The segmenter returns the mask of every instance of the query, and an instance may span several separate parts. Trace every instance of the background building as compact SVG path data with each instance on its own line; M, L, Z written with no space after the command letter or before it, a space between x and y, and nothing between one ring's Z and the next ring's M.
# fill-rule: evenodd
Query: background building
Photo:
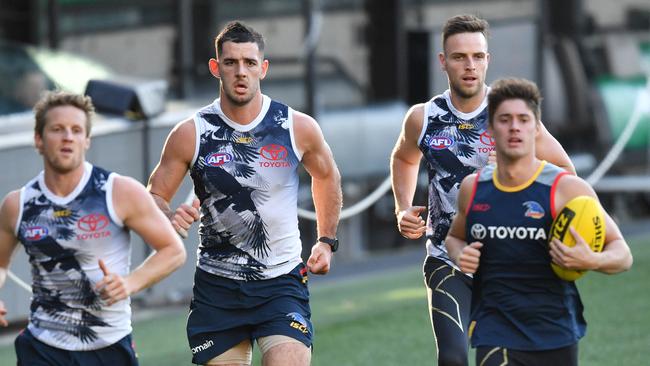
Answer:
M438 65L441 26L448 17L468 11L488 19L492 27L489 45L492 54L488 82L503 76L527 77L540 84L545 100L542 120L572 155L580 175L590 176L621 137L627 139L604 178L593 181L605 201L622 220L647 215L649 206L650 139L650 93L647 88L650 60L650 4L645 0L608 1L604 0L505 0L461 1L437 0L217 0L0 0L0 115L5 101L19 94L32 101L40 90L62 87L83 93L88 79L106 79L117 86L101 103L105 112L100 118L88 160L144 181L158 159L162 143L172 125L191 114L194 107L209 103L217 96L218 82L208 73L207 60L214 55L213 36L228 20L243 19L266 36L270 71L262 86L264 93L317 116L342 171L346 207L353 206L378 188L388 175L388 159L408 105L424 101L445 90L447 82ZM383 191L368 209L341 222L340 237L344 244L337 260L355 261L370 252L423 245L422 241L405 241L396 231L391 192ZM0 183L0 195L26 182L40 170L40 157L33 152L29 103L24 103L21 111L8 108L0 118L0 166L7 174ZM195 262L190 256L184 268L136 300L153 304L187 298ZM12 282L1 291L13 317L26 317L29 301ZM24 279L30 275L25 258L18 258L12 270ZM303 218L303 241L312 242L313 223ZM309 211L310 188L303 183L301 206ZM136 243L133 260L137 264L146 254ZM186 181L175 203L181 202L192 187ZM196 233L186 241L190 254L196 245ZM87 64L62 54L80 56L97 61ZM637 123L628 140L624 132L637 116ZM8 41L35 46L30 48L4 46ZM425 191L419 190L417 201L425 203Z

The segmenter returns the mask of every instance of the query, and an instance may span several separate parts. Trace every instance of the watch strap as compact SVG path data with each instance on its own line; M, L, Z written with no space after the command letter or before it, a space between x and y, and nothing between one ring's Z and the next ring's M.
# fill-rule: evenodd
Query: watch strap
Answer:
M330 245L332 252L336 252L338 250L339 242L337 238L332 238L324 236L322 236L318 238L319 243L320 242L322 242L327 244Z

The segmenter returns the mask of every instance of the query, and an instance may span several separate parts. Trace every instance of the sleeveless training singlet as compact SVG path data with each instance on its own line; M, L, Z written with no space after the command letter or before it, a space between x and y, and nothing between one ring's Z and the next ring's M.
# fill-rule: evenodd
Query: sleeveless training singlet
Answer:
M467 242L479 241L483 243L481 250L480 264L473 281L471 320L476 322L471 336L472 346L495 346L524 351L537 351L555 349L575 344L585 333L586 324L582 315L583 309L579 294L574 283L561 280L555 275L550 266L551 260L547 240L552 221L555 216L553 203L556 184L560 176L569 173L550 163L542 162L534 176L526 183L518 187L505 187L496 182L494 165L487 166L479 173L475 193L467 208L466 234Z
M74 351L96 350L112 344L131 333L131 311L129 298L107 306L94 289L95 284L104 277L97 260L102 259L111 271L122 276L129 274L130 260L130 235L113 210L112 186L115 175L86 162L84 174L76 188L66 197L55 196L45 185L43 172L26 184L20 192L21 210L17 219L16 236L24 246L32 267L33 293L28 328L37 339L49 345L62 349Z
M198 111L194 118L196 129L196 149L191 172L196 194L201 201L198 256L197 267L207 272L236 280L256 280L276 277L288 273L303 260L300 256L302 248L299 234L297 212L298 180L297 167L302 156L297 150L293 133L292 109L263 95L263 105L260 113L251 124L241 125L227 118L221 110L219 99Z
M424 105L424 123L418 142L419 148L422 152L426 162L429 180L428 190L427 247L428 255L441 259L453 267L458 268L448 257L444 241L457 208L457 200L458 190L463 178L487 164L489 152L494 150L493 141L487 130L488 123L487 108L487 96L488 90L482 103L475 111L468 113L459 112L452 104L449 90L433 98Z

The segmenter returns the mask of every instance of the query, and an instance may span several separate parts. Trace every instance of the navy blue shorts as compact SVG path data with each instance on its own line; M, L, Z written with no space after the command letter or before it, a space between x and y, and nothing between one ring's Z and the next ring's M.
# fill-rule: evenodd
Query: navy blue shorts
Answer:
M88 351L69 351L50 346L40 341L34 337L27 328L15 339L15 347L18 366L113 366L117 365L132 366L138 366L138 361L130 334L110 346L96 350Z
M243 341L247 339L253 343L254 339L274 335L283 335L296 339L311 348L313 334L306 267L301 263L289 273L272 279L253 281L234 280L210 274L197 267L194 279L193 293L187 325L187 336L193 356L192 363L203 364Z

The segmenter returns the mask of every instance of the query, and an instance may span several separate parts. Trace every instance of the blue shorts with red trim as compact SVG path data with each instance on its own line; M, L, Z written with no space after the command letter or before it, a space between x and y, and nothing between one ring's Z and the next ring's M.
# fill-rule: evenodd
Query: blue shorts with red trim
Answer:
M187 336L193 356L192 363L203 364L243 341L249 339L253 345L253 340L262 337L274 335L283 335L296 339L311 348L313 332L309 302L307 268L301 263L289 273L272 279L252 281L234 280L214 275L197 268L194 279L193 295L187 325Z

